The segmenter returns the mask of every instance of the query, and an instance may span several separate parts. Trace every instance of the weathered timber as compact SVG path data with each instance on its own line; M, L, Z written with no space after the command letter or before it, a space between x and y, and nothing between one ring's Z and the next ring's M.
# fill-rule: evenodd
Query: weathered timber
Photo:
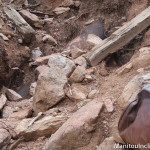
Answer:
M22 17L14 8L11 7L13 6L7 6L3 8L4 11L11 21L12 20L14 22L19 33L21 33L21 36L22 34L24 40L26 43L30 43L31 39L35 36L35 32L34 30Z
M124 46L129 42L137 35L150 25L150 7L149 7L146 9L137 16L123 26L112 34L109 38L105 39L102 43L93 48L92 51L88 52L85 56L85 57L91 66L95 66L96 65L100 62L107 56L110 54L115 52Z

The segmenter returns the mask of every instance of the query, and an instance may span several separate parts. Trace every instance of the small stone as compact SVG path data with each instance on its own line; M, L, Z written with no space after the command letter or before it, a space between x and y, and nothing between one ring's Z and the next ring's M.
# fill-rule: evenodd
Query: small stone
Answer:
M43 54L38 46L37 49L36 47L33 51L32 49L32 57L34 60L39 57L43 55Z
M22 39L18 39L18 43L21 44L23 43L23 40Z
M130 64L124 65L123 68L122 66L120 70L120 67L117 71L117 74L122 75L129 72L133 67L132 63L128 63Z
M70 57L71 53L71 50L66 50L61 53L63 57L64 55L65 57L67 57L65 56Z
M84 80L88 82L90 82L94 80L94 79L91 75L87 75L86 73L85 78Z
M63 13L67 12L71 9L68 7L58 7L54 9L53 12L58 15L62 14Z
M44 20L45 24L47 22L51 23L49 22L53 22L53 18L45 18Z
M8 89L6 93L7 96L9 100L15 101L23 99L22 98L18 93L10 89Z
M80 7L81 3L80 1L74 1L75 8L76 6L77 8Z
M82 91L77 87L76 86L72 86L71 89L66 92L66 95L71 99L77 101L81 101L86 99L87 98L87 94Z
M106 68L106 62L104 60L100 65L100 67L99 72L101 76L107 76L108 74L108 72Z
M33 82L35 83L31 83L30 90L30 95L33 96L34 96L36 87L37 86L37 82Z
M85 24L86 26L91 24L96 20L93 19L88 20Z
M38 17L39 16L37 16L34 14L33 14L26 10L21 10L20 13L23 18L32 26L36 27L37 28L41 28L42 26L42 25Z
M86 69L86 74L89 75L95 74L96 70L96 68L94 67L90 67L92 68Z
M25 46L25 51L30 51L30 48L27 46Z
M87 46L88 50L89 50L95 46L100 44L104 41L102 39L97 36L93 34L89 34L86 41ZM89 48L88 49L88 47L89 47Z
M31 116L32 114L32 113L31 109L23 109L25 110L21 110L17 112L13 112L9 117L12 118L19 119L19 120L27 118Z
M89 93L88 98L89 99L94 99L97 93L97 90L93 90Z
M76 47L75 47L71 49L71 55L73 59L75 59L85 53L84 51Z
M106 108L109 113L114 111L113 103L111 99L107 98L105 100L104 98L104 103L106 107Z
M48 56L40 57L36 58L33 63L32 61L29 65L30 66L35 66L33 65L37 66L47 64L49 59L51 56L52 55L46 55Z
M71 75L69 80L72 82L82 82L85 77L86 70L84 70L86 69L80 66L77 66L77 67L72 74L73 75Z
M7 99L5 95L3 93L0 97L0 112L2 110L6 103Z
M43 37L43 42L45 42L46 44L46 42L53 45L57 45L57 41L50 35L49 36L48 34Z
M72 73L75 68L75 65L73 61L68 58L65 57L59 54L52 54L50 58L49 59L48 63L49 67L55 67L60 69L65 73L67 77L69 77L71 73Z
M75 64L81 66L85 68L87 68L87 62L83 56L79 56L81 57L76 58L74 61Z
M74 5L74 1L72 0L64 0L61 5L63 7L69 7Z
M10 40L6 37L8 36L3 35L5 34L0 33L0 37L2 37L4 41L8 41Z
M136 71L139 73L144 73L144 68L141 68Z

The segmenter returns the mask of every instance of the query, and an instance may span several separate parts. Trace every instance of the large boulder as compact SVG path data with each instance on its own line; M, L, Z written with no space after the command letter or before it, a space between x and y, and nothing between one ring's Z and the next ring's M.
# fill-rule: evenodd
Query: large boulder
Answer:
M72 73L75 68L75 66L74 62L66 57L63 56L59 54L53 54L49 59L48 63L49 67L53 67L61 69L65 73L67 77Z
M67 82L67 78L64 72L60 69L56 67L49 67L51 68L47 68L39 75L35 92L33 100L33 108L35 112L35 113L42 112L47 110L51 107L58 103L65 95L64 90L64 86L65 86Z
M65 122L51 137L47 143L44 147L43 150L60 150L64 149L68 150L75 149L88 145L90 141L94 130L95 130L95 126L97 122L101 111L103 106L103 104L95 100L87 104L80 109L72 115L72 117Z

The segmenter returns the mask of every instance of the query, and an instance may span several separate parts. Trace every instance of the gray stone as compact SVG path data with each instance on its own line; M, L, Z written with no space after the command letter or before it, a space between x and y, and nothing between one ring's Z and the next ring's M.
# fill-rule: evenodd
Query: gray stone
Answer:
M73 61L59 54L53 54L49 59L48 63L49 67L53 67L61 69L66 75L67 77L70 76L70 75L73 71L75 69L75 65Z
M64 90L64 86L66 85L67 81L67 80L66 76L62 70L56 67L49 67L51 68L46 68L39 76L38 78L37 85L34 96L33 104L33 108L35 112L35 113L42 112L47 110L51 107L58 103L65 95Z

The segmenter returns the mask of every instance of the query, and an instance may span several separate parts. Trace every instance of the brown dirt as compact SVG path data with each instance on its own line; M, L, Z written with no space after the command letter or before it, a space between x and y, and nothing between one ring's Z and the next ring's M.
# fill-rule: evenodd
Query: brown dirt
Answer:
M90 19L101 20L104 22L105 28L105 35L108 36L115 31L117 26L121 26L125 22L130 20L138 14L149 5L149 1L145 0L141 1L141 0L113 0L81 0L81 5L80 9L71 8L70 12L57 16L52 13L53 9L61 4L62 0L58 0L52 1L46 0L38 7L34 8L34 10L43 12L48 13L50 17L54 17L54 21L50 24L46 24L40 29L36 29L36 40L28 45L22 45L17 42L18 37L11 37L9 42L4 42L0 37L0 48L4 51L6 56L2 63L5 68L5 80L3 77L0 81L0 84L5 85L8 87L16 90L26 83L35 81L34 68L29 68L28 64L31 60L31 50L39 46L45 56L54 53L63 51L68 43L73 39L82 33L85 29L84 23ZM113 54L106 59L107 63L106 70L108 71L108 75L104 76L101 75L101 65L96 66L96 80L90 83L81 86L85 86L90 92L91 88L100 90L99 91L97 98L101 101L106 98L110 98L114 103L114 113L107 113L105 108L104 110L99 125L103 132L104 138L111 135L111 127L117 115L117 106L118 100L121 94L123 89L128 82L137 74L137 67L135 70L134 68L129 72L120 76L115 72L122 65L128 62L134 53L135 51L136 53L132 59L133 61L138 55L138 51L137 51L140 47L144 32L142 32L140 41L138 37L133 40L129 45L120 50L120 53ZM42 137L35 141L29 142L23 142L19 144L16 150L26 150L30 149L35 150L41 150L44 144L47 142L48 138ZM62 109L70 113L74 113L77 109L75 106L77 102L71 101L67 98L58 104L57 108ZM49 33L58 41L58 45L56 47L50 46L47 44L43 44L41 33ZM0 19L0 24L3 24L3 28L12 31L16 29L12 26L13 27L8 26L9 22L5 17L4 22ZM19 8L23 5L23 1L17 2L17 1L13 4ZM91 146L84 148L87 150L87 148L93 150L94 142L89 145ZM108 126L103 128L103 121L106 121ZM29 51L25 50L25 46L27 46L31 49ZM8 103L7 105L13 107L15 104ZM38 16L43 19L44 15L43 15ZM122 56L120 62L119 61L119 56ZM15 70L12 68L16 68L17 67L20 69ZM127 51L127 49L133 49L132 50ZM122 59L126 59L123 63ZM100 140L97 144L101 144ZM98 134L94 136L97 138Z

